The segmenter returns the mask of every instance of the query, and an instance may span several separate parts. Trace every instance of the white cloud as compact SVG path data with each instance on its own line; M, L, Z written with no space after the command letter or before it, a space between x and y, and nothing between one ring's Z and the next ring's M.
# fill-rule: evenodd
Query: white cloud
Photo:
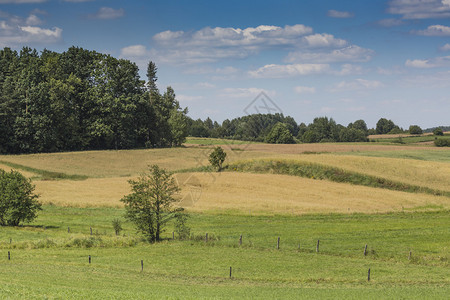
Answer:
M269 96L274 96L276 92L258 88L227 88L222 90L220 96L226 98L245 98L249 99L253 98L257 96L262 92L263 92Z
M326 33L314 34L312 28L300 24L291 26L287 25L283 27L264 25L256 27L249 27L244 29L219 27L212 28L208 27L193 32L177 31L167 31L161 32L153 36L156 46L157 57L160 62L176 64L209 63L222 59L240 59L257 54L262 51L267 49L274 48L290 50L314 48L315 50L326 48L342 48L348 46L348 42Z
M312 35L306 36L302 38L306 45L306 46L319 48L320 47L343 47L347 45L347 41L340 39L336 39L333 35L329 34L316 34Z
M62 35L62 29L57 27L51 29L43 28L36 26L31 26L27 25L26 26L27 22L14 16L8 21L0 21L0 47L10 47L28 45L33 43L40 44L46 44L55 43L61 41Z
M145 46L141 45L133 45L121 49L121 56L128 57L138 57L147 56L148 54L148 52Z
M315 87L300 86L296 86L295 88L294 86L294 91L299 94L314 94L316 91Z
M43 22L41 19L34 14L30 14L26 20L26 25L33 26L37 25L41 25Z
M120 8L121 9L115 9L108 7L101 7L96 13L88 16L89 18L96 19L100 19L104 20L109 19L115 19L123 17L125 13L124 9Z
M335 86L331 91L335 92L344 91L366 90L369 89L377 89L383 87L384 85L382 82L374 80L357 79L353 81L343 81L335 85Z
M326 73L330 71L330 66L327 64L294 64L282 65L270 64L262 67L258 69L253 71L249 71L249 75L254 78L281 78L299 76L304 75L321 74Z
M429 59L422 60L418 59L412 60L408 60L405 62L405 66L409 67L425 69L426 68L427 68L450 67L450 56L446 56L442 57L438 57Z
M386 27L390 27L399 26L405 24L403 20L392 18L388 18L386 19L382 19L375 23L379 25L379 26Z
M335 18L349 18L354 17L354 14L350 12L344 11L330 10L327 12L327 16Z
M321 63L346 62L365 62L370 60L374 54L374 51L370 49L366 49L355 45L352 45L347 47L339 49L332 50L331 52L305 52L301 51L293 52L289 53L286 59L287 62L298 62Z
M411 32L419 35L428 36L450 36L450 27L442 25L432 25L425 29L426 30L413 31Z
M389 3L388 13L401 15L405 19L419 19L442 18L450 18L450 0L391 0Z
M450 43L445 44L444 46L440 47L440 50L443 51L450 51Z

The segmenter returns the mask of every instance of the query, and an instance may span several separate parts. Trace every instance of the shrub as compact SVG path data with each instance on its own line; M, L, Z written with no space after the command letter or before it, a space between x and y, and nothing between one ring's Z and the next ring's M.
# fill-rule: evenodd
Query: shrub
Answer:
M450 147L450 139L439 138L434 141L435 146L440 147Z
M121 220L116 218L112 220L112 224L116 235L119 235L121 230L123 229L121 225L122 225Z
M7 172L1 169L0 170L0 226L17 226L22 222L30 222L36 218L38 210L41 210L41 204L37 201L38 195L33 194L35 186L31 184L31 180L26 178L20 173L14 170Z

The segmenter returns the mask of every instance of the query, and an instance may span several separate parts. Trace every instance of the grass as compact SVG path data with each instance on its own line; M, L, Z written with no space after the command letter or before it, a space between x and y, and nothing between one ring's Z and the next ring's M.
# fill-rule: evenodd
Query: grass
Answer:
M433 189L450 191L450 163L443 161L431 161L416 159L409 159L390 157L375 157L367 156L356 153L349 153L344 155L338 154L302 155L292 156L293 159L304 162L318 163L320 164L343 169L347 171L362 173L373 176L385 178L389 180L402 182L411 185L424 186ZM420 158L419 153L414 156ZM448 159L450 159L450 155L447 153Z
M182 182L186 182L182 187L182 191L180 196L183 200L180 204L191 212L202 212L214 214L221 214L227 211L240 215L272 215L276 214L295 215L318 213L336 213L351 214L356 212L365 213L387 212L408 210L414 211L450 209L450 202L448 197L420 194L414 194L383 189L313 179L287 175L273 174L259 174L243 172L223 172L221 173L189 173L177 174Z
M95 244L90 247L81 244L68 247L66 241L73 237L90 239L88 224L100 233L94 237L107 241L114 238L111 220L123 214L122 209L102 208L89 209L46 206L33 227L7 228L0 232L0 241L13 236L13 244L1 243L0 248L11 252L10 262L4 255L0 260L0 294L2 298L18 299L51 298L202 298L342 298L422 298L444 299L449 291L448 253L450 220L448 211L429 213L407 213L363 215L252 216L193 214L189 223L195 233L209 233L218 236L219 240L207 244L203 241L168 241L154 245L143 243L137 238L134 244ZM22 248L13 246L32 240L35 244L43 240L53 240L54 244L46 248ZM131 238L135 235L130 223L124 222L124 232L127 236L118 239ZM276 251L276 238L281 236L281 249ZM316 240L320 238L320 253L315 252ZM243 245L238 247L238 236L243 234ZM371 267L371 281L367 282L367 269ZM365 244L368 244L368 256L362 254ZM233 269L232 279L228 278L230 265ZM140 260L144 260L144 271L141 272ZM88 255L92 256L92 263L88 264ZM413 259L407 260L411 249ZM67 233L67 227L71 227L71 233Z
M303 177L315 179L324 179L336 182L340 182L372 187L415 193L417 192L450 197L450 192L430 188L421 186L407 184L402 182L389 180L381 177L377 177L357 172L351 172L342 169L321 164L291 160L278 160L267 159L263 160L256 160L244 162L238 162L228 166L228 170L232 170L240 172L270 173L273 174L283 174Z
M438 148L433 148L429 149L411 150L392 151L394 150L386 151L358 151L335 153L337 155L343 155L362 156L373 157L392 158L396 158L412 160L430 161L441 162L450 162L450 157L448 149L442 149L442 151L433 151Z
M32 224L16 228L4 227L0 229L0 282L0 299L85 298L289 298L352 299L370 298L447 299L450 292L449 252L450 242L450 202L448 197L431 195L422 192L448 191L448 150L411 145L345 144L283 145L253 144L229 144L223 146L228 153L227 164L243 167L245 161L265 159L282 162L278 167L250 164L247 171L258 171L263 173L239 172L208 173L207 157L212 148L222 142L205 139L182 148L168 149L78 152L11 156L0 156L0 167L19 169L33 179L45 208ZM166 241L153 245L147 244L128 221L122 221L123 231L119 237L114 234L112 219L123 219L124 212L119 199L130 191L127 180L136 176L154 163L173 171L183 191L177 197L190 214L189 225L195 238L187 241L169 241L174 226L170 223L164 235ZM281 249L276 250L276 239L281 237ZM207 243L203 240L205 233L214 238ZM402 191L380 188L379 183ZM240 234L244 236L242 246L237 245ZM320 252L316 253L316 241L320 239ZM371 281L367 282L367 270L371 268ZM365 257L362 252L367 243L369 251ZM230 265L234 275L229 279ZM142 273L140 260L145 261ZM10 250L11 260L6 259Z

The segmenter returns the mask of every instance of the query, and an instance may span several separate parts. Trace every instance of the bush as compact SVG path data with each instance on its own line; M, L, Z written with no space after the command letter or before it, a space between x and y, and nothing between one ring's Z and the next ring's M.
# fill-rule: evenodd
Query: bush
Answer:
M434 142L435 146L440 147L450 147L450 139L446 139L440 138L441 139L436 139Z
M35 186L31 184L31 180L26 178L20 173L14 170L7 172L1 169L0 170L0 226L17 226L22 222L30 222L36 218L38 210L41 210L41 204L37 201L38 195L34 195L33 193Z

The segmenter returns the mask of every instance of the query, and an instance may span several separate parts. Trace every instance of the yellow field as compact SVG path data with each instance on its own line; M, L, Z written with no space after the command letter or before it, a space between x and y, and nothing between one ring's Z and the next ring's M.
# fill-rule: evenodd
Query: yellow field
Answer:
M182 189L178 197L181 205L191 211L212 211L235 210L245 213L287 213L292 214L321 213L385 212L390 211L443 208L448 209L450 205L450 198L421 194L407 193L282 175L222 172L224 173L182 173L174 175ZM7 156L0 156L0 160L11 162L42 170L90 176L85 180L72 181L68 180L35 180L36 192L41 196L39 201L48 204L83 207L101 206L122 207L120 199L130 191L128 180L136 177L146 169L148 165L157 164L172 171L208 165L207 158L212 146L191 146L184 148L141 150L107 151L97 151ZM444 151L440 149L404 146L337 144L287 145L252 144L224 146L228 155L226 163L242 160L266 158L299 160L337 167L347 170L381 177L400 182L441 190L450 191L450 163L409 159L387 158L345 155L338 155L330 153L310 155L300 153L307 152L391 151L404 149L411 150L415 148L428 151ZM30 172L21 172L28 177L36 176ZM12 169L4 165L0 165L5 170Z
M296 214L315 213L343 213L366 212L366 213L396 211L432 207L450 208L450 198L421 194L415 194L315 180L283 175L239 173L224 172L215 174L201 173L187 173L177 174L176 177L182 189L177 197L180 201L180 206L184 207L189 211L217 211L233 210L255 214L290 213ZM129 186L126 178L96 178L83 181L36 181L37 192L41 194L41 202L64 206L89 207L107 206L118 207L122 206L120 199L129 192Z
M0 156L0 160L6 161L30 167L37 169L63 173L72 175L74 174L100 178L111 177L126 177L138 175L145 171L149 165L156 164L169 170L175 170L191 168L209 165L208 156L212 149L209 147L191 147L189 148L151 149L139 150L101 151L68 152L64 153L34 154L28 155L6 156ZM239 159L260 158L269 156L269 153L265 153L241 151L237 154L229 153L227 161L234 161Z
M367 174L405 183L446 191L450 191L450 164L443 162L437 162L408 159L387 158L343 155L321 154L319 155L298 155L289 157L298 160L318 163L336 167L355 172Z

